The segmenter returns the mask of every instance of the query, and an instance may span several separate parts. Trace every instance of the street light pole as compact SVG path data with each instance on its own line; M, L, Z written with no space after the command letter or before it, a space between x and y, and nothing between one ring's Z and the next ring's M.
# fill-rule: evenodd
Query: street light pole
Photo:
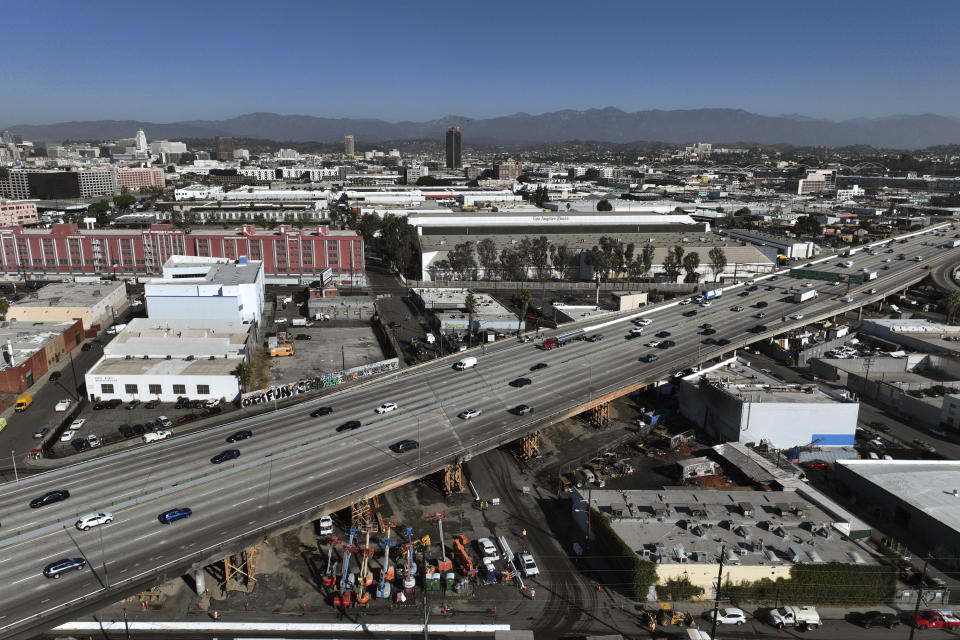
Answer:
M18 474L16 464L15 455L15 451L11 449L11 458L15 475L15 481L18 485L19 481Z

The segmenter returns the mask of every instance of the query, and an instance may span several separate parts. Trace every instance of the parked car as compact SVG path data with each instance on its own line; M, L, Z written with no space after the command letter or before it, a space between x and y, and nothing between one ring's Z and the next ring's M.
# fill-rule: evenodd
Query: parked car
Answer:
M500 558L497 548L489 538L484 537L476 539L476 543L482 557L485 557L495 561Z
M846 617L849 621L866 629L873 627L886 627L889 629L893 629L899 626L900 622L899 618L896 614L877 611L869 611L865 612L852 612Z
M33 438L36 439L42 439L49 431L49 427L41 427L34 431Z
M97 435L93 434L88 434L86 438L87 442L91 448L95 448L101 446L101 442Z
M172 435L172 431L162 430L155 432L147 432L143 434L143 442L148 443L157 441L165 439Z
M128 424L124 424L117 428L120 433L125 439L130 438L136 435L132 427Z
M375 409L376 414L382 414L396 410L398 407L397 403L392 402L384 403Z
M30 501L29 506L32 508L37 508L65 500L71 495L67 489L56 489L48 492Z
M156 408L160 404L159 400L150 400L144 404L144 408L147 409L151 409Z
M200 417L197 414L192 413L186 414L177 419L177 424L183 424L191 422L196 420Z
M64 574L72 571L84 569L86 562L84 558L63 558L47 565L43 571L43 575L48 578L58 579Z
M746 621L746 616L743 610L733 607L728 607L717 612L716 617L717 624L734 624L741 627ZM714 611L707 611L706 618L711 621L714 619Z
M73 437L76 433L76 430L72 429L68 429L63 431L60 437L60 442L69 442Z
M241 441L246 439L252 437L253 433L249 430L240 430L227 437L226 441L230 443Z
M128 401L130 402L126 405L125 409L130 410L134 409L140 404L139 400L133 399L135 400Z
M307 341L312 340L312 336L308 334L297 334L295 337L296 340L302 340Z
M166 428L173 426L173 421L166 416L161 415L155 420L161 427Z
M824 470L829 468L829 463L825 461L821 460L811 460L805 462L801 464L805 469L812 470Z
M189 518L192 514L192 509L185 507L180 507L169 510L159 514L158 519L161 523L166 524L182 519Z
M71 445L79 452L84 451L90 447L89 443L84 438L80 437L72 440Z
M64 412L68 410L71 404L71 399L62 399L56 403L55 407L55 411L60 412Z
M334 533L333 524L333 520L331 516L325 515L320 518L318 523L319 527L319 535L330 535Z

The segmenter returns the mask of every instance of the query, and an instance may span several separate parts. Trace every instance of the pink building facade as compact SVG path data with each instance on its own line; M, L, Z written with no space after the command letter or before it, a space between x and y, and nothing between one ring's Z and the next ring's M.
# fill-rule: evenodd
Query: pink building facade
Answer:
M117 168L117 188L120 190L136 191L149 188L164 188L165 184L165 178L163 168Z
M14 226L34 224L38 223L38 212L36 202L32 201L14 200L0 200L0 226Z

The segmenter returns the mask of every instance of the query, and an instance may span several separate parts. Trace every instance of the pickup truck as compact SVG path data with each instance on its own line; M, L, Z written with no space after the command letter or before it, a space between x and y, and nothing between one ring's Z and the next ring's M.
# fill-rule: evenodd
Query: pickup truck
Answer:
M803 606L799 607L787 606L772 609L769 614L770 622L781 631L785 627L792 626L802 630L810 629L811 630L817 629L821 624L821 620L816 608Z
M852 612L848 617L849 621L866 629L873 627L886 627L889 629L893 629L899 626L900 622L899 618L896 614L877 611L869 611L865 612Z
M954 629L960 626L960 620L950 612L944 611L929 610L923 611L909 617L909 621L912 626L918 629Z
M160 431L152 432L148 432L144 434L142 439L144 443L148 443L157 441L165 439L173 434L168 430L162 430Z

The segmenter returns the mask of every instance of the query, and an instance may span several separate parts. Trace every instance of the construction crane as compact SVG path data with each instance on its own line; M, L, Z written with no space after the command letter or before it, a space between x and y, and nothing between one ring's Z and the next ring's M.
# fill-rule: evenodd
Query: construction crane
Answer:
M456 558L457 557L465 575L470 578L475 577L478 571L468 553L466 548L469 543L467 536L461 534L453 538L453 545Z

